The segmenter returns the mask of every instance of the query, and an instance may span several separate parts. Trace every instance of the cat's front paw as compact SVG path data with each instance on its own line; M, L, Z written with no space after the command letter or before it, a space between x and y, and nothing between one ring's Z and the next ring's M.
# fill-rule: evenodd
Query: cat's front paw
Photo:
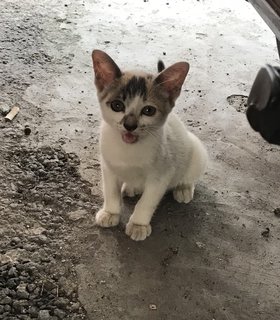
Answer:
M118 214L113 214L108 212L103 209L102 209L98 211L95 217L95 220L96 224L100 226L105 228L109 227L113 227L119 224L120 219L120 215Z
M193 199L194 193L194 186L193 184L191 185L187 185L177 186L173 191L173 196L176 201L180 203L188 203Z
M148 225L138 225L131 222L128 222L126 226L126 234L133 240L138 241L142 241L146 239L147 237L151 235L152 229L150 224Z

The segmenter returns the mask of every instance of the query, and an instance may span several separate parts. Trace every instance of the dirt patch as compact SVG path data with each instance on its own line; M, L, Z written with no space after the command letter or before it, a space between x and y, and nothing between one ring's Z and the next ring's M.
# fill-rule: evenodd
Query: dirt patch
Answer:
M0 319L28 319L28 317L44 319L85 319L85 314L79 303L78 298L75 271L75 264L79 262L79 257L71 253L71 244L69 236L73 227L72 224L78 220L89 218L95 206L89 183L82 180L78 171L79 165L79 159L76 154L65 152L61 146L45 146L34 148L28 147L22 140L23 132L19 125L14 128L2 126L1 132L6 139L6 143L0 147L1 159L1 170L0 174L1 184L0 213L1 224L0 231L1 238L0 247Z

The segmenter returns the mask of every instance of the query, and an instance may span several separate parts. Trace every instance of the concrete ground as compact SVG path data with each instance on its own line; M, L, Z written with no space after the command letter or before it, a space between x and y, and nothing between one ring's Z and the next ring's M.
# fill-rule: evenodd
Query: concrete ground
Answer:
M63 184L57 190L55 184L48 184L43 191L53 199L59 193L69 200L67 208L47 201L37 202L38 216L31 216L26 208L35 201L31 196L22 206L18 205L21 215L15 220L11 202L5 187L20 180L18 173L2 176L2 211L0 231L2 238L2 264L7 256L15 260L20 256L34 257L24 246L16 249L5 246L12 235L28 243L30 223L36 228L43 227L50 240L43 247L58 268L68 263L73 281L78 287L78 295L85 317L90 320L110 319L211 320L280 320L279 288L280 282L280 220L273 212L280 204L280 149L265 142L249 127L244 113L246 98L258 69L266 63L279 64L274 35L247 1L191 0L156 1L88 0L40 0L14 1L2 0L0 6L1 28L0 63L1 87L0 102L10 105L16 102L22 107L19 116L10 124L1 123L0 135L2 147L2 172L12 160L16 164L21 163L27 149L35 151L45 146L71 152L80 158L80 178L72 181L63 171L55 178ZM100 187L100 168L98 158L98 131L100 115L93 82L91 51L95 48L102 49L112 56L122 68L136 68L155 71L158 58L163 59L166 65L182 60L189 61L191 68L175 110L189 128L203 140L210 154L210 162L206 174L197 187L194 200L189 205L179 205L168 194L160 205L152 222L153 234L143 242L134 242L124 234L124 225L135 204L134 200L125 201L123 221L119 227L109 230L101 230L94 226L93 214L103 202ZM48 207L54 215L63 216L57 233L48 234L52 214L44 221L40 215ZM69 194L76 186L83 198L80 207ZM19 149L26 150L16 159L6 152ZM32 131L29 136L21 135L22 129L28 122ZM90 188L93 196L87 194L86 188Z

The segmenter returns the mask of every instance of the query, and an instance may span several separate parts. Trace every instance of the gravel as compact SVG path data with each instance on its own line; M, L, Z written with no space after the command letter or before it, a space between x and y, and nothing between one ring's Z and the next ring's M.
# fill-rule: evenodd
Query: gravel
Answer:
M52 320L65 319L86 319L86 315L78 299L75 271L75 264L79 262L77 257L71 257L71 243L67 243L67 237L73 225L82 219L86 219L91 212L94 200L88 183L82 180L78 172L79 160L76 154L65 152L61 146L45 146L30 149L21 143L15 147L0 149L5 169L0 172L0 177L3 189L0 200L0 207L9 209L0 211L1 224L0 229L1 236L0 243L0 319L10 320L23 319L48 319ZM13 129L18 133L20 127Z

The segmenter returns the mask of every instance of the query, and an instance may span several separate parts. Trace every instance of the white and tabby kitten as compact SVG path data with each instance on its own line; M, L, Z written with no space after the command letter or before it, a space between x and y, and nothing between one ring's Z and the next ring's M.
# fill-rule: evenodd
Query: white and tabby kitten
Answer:
M189 64L185 62L179 62L165 69L162 62L157 63L159 74L154 75L143 72L123 72L105 52L98 50L94 50L92 56L95 75L95 83L102 113L102 118L100 142L101 152L101 164L103 180L104 206L96 215L96 224L102 227L114 227L120 222L122 193L131 196L142 194L126 226L126 234L134 240L143 240L151 234L151 219L160 201L167 190L173 190L175 201L188 203L192 200L196 181L204 172L207 160L207 153L200 140L194 135L188 131L176 115L171 111L180 93L181 88L189 69Z

